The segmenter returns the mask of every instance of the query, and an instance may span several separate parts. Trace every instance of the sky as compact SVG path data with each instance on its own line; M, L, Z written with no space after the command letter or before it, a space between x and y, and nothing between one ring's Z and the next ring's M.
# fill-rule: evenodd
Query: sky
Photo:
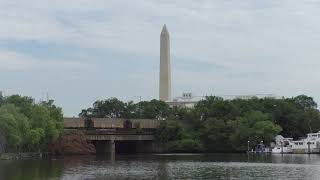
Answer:
M68 0L0 0L0 90L6 95L19 94L33 97L38 101L46 99L47 95L54 100L57 105L63 108L64 116L77 116L81 109L91 106L95 100L116 97L124 101L138 101L140 95L143 100L158 99L160 34L163 24L167 25L171 40L172 86L173 96L180 96L184 92L192 92L195 96L210 95L229 95L271 94L288 97L305 94L313 97L320 104L320 10L320 1L314 0L177 0Z

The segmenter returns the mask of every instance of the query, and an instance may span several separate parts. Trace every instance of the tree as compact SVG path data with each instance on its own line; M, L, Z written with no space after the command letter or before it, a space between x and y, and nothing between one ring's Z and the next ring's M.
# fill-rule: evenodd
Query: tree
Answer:
M30 119L29 118L31 128L34 129L34 134L38 134L40 138L39 140L42 146L41 148L46 148L46 146L50 143L54 142L59 136L63 129L63 125L62 124L63 120L62 115L60 109L57 108L50 103L48 103L42 102L42 103L34 105L32 111Z
M93 107L83 110L79 115L83 117L112 117L131 118L160 119L164 120L156 132L156 140L163 142L167 142L174 151L182 152L184 148L188 149L193 145L198 144L200 149L202 143L207 152L211 152L242 151L246 149L247 141L251 141L250 145L255 145L262 140L267 143L272 142L273 137L279 133L285 137L292 137L296 139L305 135L310 132L316 132L320 130L320 114L316 104L313 98L303 95L290 98L259 98L255 97L247 99L241 99L225 100L221 97L209 96L195 104L194 108L185 108L169 107L165 102L156 100L144 101L138 103L128 102L123 102L113 98L103 101L96 101Z
M168 120L169 121L163 121L160 123L160 127L156 130L155 135L155 137L156 141L161 142L167 142L172 141L181 140L182 136L183 129L182 128L176 121L172 121Z
M141 111L140 110L140 106L139 108L137 103L136 105L133 101L129 101L129 102L123 104L125 104L124 107L123 117L126 118L139 118L140 116Z
M170 108L165 102L153 99L154 100L148 101L143 101L138 103L137 106L141 108L141 112L138 112L139 114L141 113L141 118L154 119L166 119L169 115L170 112Z
M230 144L229 137L232 132L232 128L228 122L222 119L212 118L208 118L202 122L199 130L200 132L200 137L202 140L208 152L213 152L232 151L231 142Z
M23 114L28 117L30 117L30 114L32 110L32 106L35 104L33 99L31 97L16 95L11 95L13 96L4 97L3 104L12 104L16 106L22 114Z
M79 113L79 117L84 117L107 118L133 118L154 119L158 119L167 118L170 113L170 108L165 102L156 100L146 101L142 101L136 104L131 101L125 103L115 98L110 98L106 100L98 100L94 103L92 108L84 109Z
M94 102L93 107L94 108L89 108L85 110L81 110L83 111L78 115L82 117L86 117L89 115L92 117L103 118L107 117L112 118L118 118L122 117L125 109L125 104L121 101L116 98L108 98L110 99L102 100L98 100Z
M45 138L45 133L43 129L41 128L34 128L36 129L31 129L29 133L29 143L33 146L37 148L39 148L39 147L41 140Z
M282 129L280 126L273 123L271 118L270 115L257 111L253 111L248 113L243 117L238 117L232 124L234 131L230 136L230 140L232 144L233 147L237 150L246 150L247 146L247 141L249 141L253 145L257 144L261 141L268 143L272 141L273 139Z
M61 135L63 128L63 117L61 108L57 107L53 104L53 100L36 103L34 102L33 98L16 95L4 97L3 102L0 108L0 133L1 147L6 147L7 150L14 151L33 151L41 149L46 150L49 143L53 142Z
M298 108L301 108L305 110L308 109L315 109L317 107L317 103L314 101L312 97L309 97L305 95L300 95L298 96L297 96L293 98L292 97L292 101L296 104Z
M11 148L15 149L19 146L26 142L27 137L29 128L27 121L27 119L23 114L19 113L17 109L14 105L10 104L8 105L4 105L0 107L0 136L4 137L3 143L6 143L1 146L3 146L10 149Z
M195 106L195 112L196 112L199 119L203 120L208 118L213 117L221 119L229 119L235 116L239 113L236 108L231 101L225 100L222 99L224 98L213 96L209 96L204 100L202 100L198 102Z

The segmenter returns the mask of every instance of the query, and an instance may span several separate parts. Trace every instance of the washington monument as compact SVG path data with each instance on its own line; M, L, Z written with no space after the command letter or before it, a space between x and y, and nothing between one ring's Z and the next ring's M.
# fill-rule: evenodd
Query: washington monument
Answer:
M166 25L164 25L160 36L160 71L159 90L159 99L163 101L166 101L171 100L171 76L170 57L170 40L169 33L166 27Z

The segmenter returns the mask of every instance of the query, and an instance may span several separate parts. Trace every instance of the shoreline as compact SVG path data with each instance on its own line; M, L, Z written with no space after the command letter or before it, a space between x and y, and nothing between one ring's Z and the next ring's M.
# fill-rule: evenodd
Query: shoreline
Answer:
M105 156L101 154L71 154L59 155L59 156L46 153L0 153L0 161L3 160L17 160L36 159L44 159L58 157L63 157L82 156ZM234 154L253 155L307 155L318 154L319 156L319 153L309 153L311 154L303 153L285 153L281 154L263 153L253 153L233 152L234 153L226 152L217 152L215 153L143 153L148 155L152 154L154 155L161 156L182 155L201 155L220 154ZM118 154L121 155L133 155L131 154ZM141 153L136 153L138 154L132 154L135 155L141 155Z
M37 159L47 157L49 156L48 153L28 152L30 153L0 153L0 160L14 160L31 159Z

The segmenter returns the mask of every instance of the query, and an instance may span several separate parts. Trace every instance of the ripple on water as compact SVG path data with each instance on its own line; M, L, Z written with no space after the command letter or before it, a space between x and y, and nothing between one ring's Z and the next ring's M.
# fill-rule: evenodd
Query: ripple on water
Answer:
M171 161L168 165L170 171L169 176L175 179L319 179L320 175L320 166L311 164L281 164L263 163L259 163L225 162L178 162L171 163Z
M262 156L249 156L241 154L212 154L208 155L178 154L180 155L171 154L169 155L133 155L129 156L117 155L114 162L107 158L95 157L66 157L65 159L53 160L4 161L0 161L0 179L10 180L13 179L49 179L53 180L94 179L190 179L280 179L319 179L320 175L320 155L288 155L280 156L276 155Z

